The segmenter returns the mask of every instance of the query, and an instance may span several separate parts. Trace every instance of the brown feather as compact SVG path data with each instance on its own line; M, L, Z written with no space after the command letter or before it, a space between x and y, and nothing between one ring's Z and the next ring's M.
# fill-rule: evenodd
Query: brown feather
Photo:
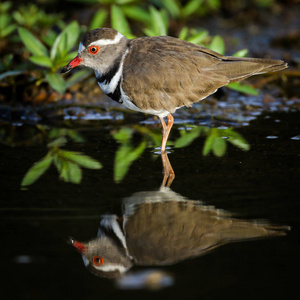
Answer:
M279 60L247 58L243 58L224 56L206 48L184 41L170 37L147 37L130 40L129 45L129 51L125 60L123 70L123 78L122 87L127 96L134 102L137 107L144 110L151 109L158 110L163 109L174 112L177 107L188 106L205 98L213 93L219 88L231 82L239 81L255 74L261 74L267 72L279 71L287 67L286 63Z

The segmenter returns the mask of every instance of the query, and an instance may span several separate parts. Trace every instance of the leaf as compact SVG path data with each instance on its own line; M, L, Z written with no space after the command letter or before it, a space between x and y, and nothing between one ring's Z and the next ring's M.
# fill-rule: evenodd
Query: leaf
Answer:
M212 149L212 148L214 141L214 140L216 136L214 135L210 135L206 138L202 152L203 155L206 156L207 156Z
M250 146L248 142L238 133L234 131L231 129L227 129L226 132L227 136L228 134L228 139L227 141L234 145L242 150L246 151L250 150Z
M208 31L204 30L195 34L186 40L188 41L195 44L198 44L202 42L207 38L209 34Z
M0 30L0 37L4 38L5 37L12 33L17 27L15 24L11 24L7 26L6 26Z
M100 169L102 168L102 164L89 156L83 154L79 152L61 150L61 155L65 158L83 167L90 169Z
M79 184L81 182L82 176L82 172L79 166L69 161L63 161L62 168L60 174L60 178L66 182L70 182L75 184Z
M46 47L31 33L26 29L21 27L18 27L18 31L19 35L27 50L31 52L33 55L38 56L48 56L48 51Z
M89 28L91 30L101 27L104 25L107 19L108 14L106 10L102 9L99 9L94 15L91 21Z
M167 35L167 30L166 26L165 21L163 18L163 14L152 6L149 8L152 22L152 26L153 30L155 33L155 35L160 35L164 36Z
M255 96L259 94L259 90L255 89L248 85L239 83L240 82L232 82L234 83L230 83L226 86L233 90L247 94L253 95Z
M148 24L151 22L151 18L147 10L144 9L136 5L132 5L128 6L124 6L123 5L122 10L126 16L133 20L140 21L145 23Z
M179 138L175 141L175 146L176 148L180 148L185 147L191 144L195 139L199 137L202 131L202 127L195 127L197 128L194 128L190 131L186 132Z
M160 2L162 2L164 6L174 19L180 16L180 9L181 9L178 2L173 0L163 0Z
M183 27L179 34L178 38L182 40L186 40L188 33L188 27L186 26L184 27Z
M51 59L47 56L32 56L28 59L35 64L45 67L51 68L53 65Z
M54 60L57 56L62 57L66 56L69 51L74 47L78 39L80 31L79 30L79 26L77 22L78 21L74 21L68 25L57 37L51 49L50 54L51 59Z
M127 34L131 34L131 30L128 22L122 10L119 6L116 5L112 5L111 10L111 23L112 27L121 33L126 35Z
M213 152L217 157L221 157L225 155L227 146L226 143L225 139L224 139L221 137L215 137L212 147Z
M58 93L62 94L65 92L66 88L66 84L63 78L60 74L52 73L47 73L46 75L46 79L52 88L58 92Z
M182 11L182 15L185 17L187 17L193 14L199 8L203 1L204 0L191 0L183 7Z
M117 150L115 158L114 169L114 181L117 183L121 182L122 180L125 176L131 165L135 160L139 158L144 151L146 147L146 141L142 141L138 147L132 150L132 146L128 144L122 144L120 148Z
M21 186L27 186L32 184L45 173L50 166L53 160L53 158L49 152L47 155L38 162L33 165L27 172L23 178L22 183L21 181Z
M127 143L130 139L133 133L133 130L130 128L126 127L122 127L119 131L113 134L114 139L115 139L119 142L123 143Z
M64 146L67 142L67 140L65 136L61 136L57 138L51 142L47 144L48 149L49 148L54 147L60 147Z
M224 41L222 37L218 35L214 36L209 46L210 49L217 52L221 54L224 54L225 52L225 46Z
M243 49L241 50L240 50L234 53L233 56L238 57L243 57L247 56L248 52L248 49Z

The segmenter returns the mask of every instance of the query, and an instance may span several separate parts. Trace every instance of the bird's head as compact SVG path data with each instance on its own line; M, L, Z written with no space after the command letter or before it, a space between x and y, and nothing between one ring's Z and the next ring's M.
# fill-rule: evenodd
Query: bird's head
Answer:
M110 238L105 236L102 236L88 242L84 243L78 241L70 237L70 242L78 251L82 255L83 261L88 270L92 273L96 275L101 277L116 278L120 277L127 271L131 268L133 264L130 258L128 257L124 248Z
M114 64L116 60L120 59L122 55L126 50L128 39L117 31L113 29L109 28L99 28L88 32L81 41L79 45L78 51L78 55L65 66L62 68L61 73L66 73L70 71L74 68L78 66L84 66L89 67L101 73L105 72Z

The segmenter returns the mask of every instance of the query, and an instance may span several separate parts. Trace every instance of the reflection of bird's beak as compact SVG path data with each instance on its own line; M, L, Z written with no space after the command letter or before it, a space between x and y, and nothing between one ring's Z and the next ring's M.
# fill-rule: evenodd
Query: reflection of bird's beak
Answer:
M69 240L70 244L71 244L77 249L80 254L83 254L81 253L87 249L87 247L85 245L78 241L72 238L69 238Z
M81 64L79 63L81 63L83 59L82 59L77 56L65 66L62 68L61 73L66 73L68 72L79 65Z

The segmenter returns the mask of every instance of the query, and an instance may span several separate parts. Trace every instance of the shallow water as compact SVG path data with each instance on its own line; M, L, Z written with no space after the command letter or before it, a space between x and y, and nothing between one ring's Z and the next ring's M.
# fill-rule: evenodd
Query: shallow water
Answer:
M139 290L122 290L116 281L98 277L92 274L85 268L79 253L68 242L68 237L72 236L80 241L88 241L96 237L102 214L115 214L122 217L123 199L142 191L150 192L159 190L163 178L161 158L155 152L155 142L147 143L144 151L132 164L122 179L116 179L114 172L116 151L123 145L112 136L121 129L117 125L96 123L78 127L77 130L86 142L74 142L69 137L65 149L82 152L104 164L100 170L83 169L81 183L77 185L59 180L59 174L53 165L37 182L25 188L20 186L23 177L32 165L46 155L48 139L41 128L37 129L35 125L7 124L1 128L1 221L2 225L1 244L1 253L5 287L1 294L7 299L139 299L172 297L176 299L289 299L299 296L298 279L295 273L299 264L299 232L300 226L298 212L300 208L299 176L300 168L299 112L263 113L247 126L235 129L250 145L250 151L243 151L228 143L226 155L219 157L212 155L202 156L205 137L196 138L191 145L183 148L170 148L169 159L177 176L171 186L172 191L186 199L199 200L204 204L228 211L236 218L266 220L278 226L289 225L292 229L284 236L233 243L221 246L206 254L167 266L133 267L128 273L135 275L135 280L140 279L138 271L155 270L155 284L142 285L134 284ZM135 132L132 136L130 145L134 149L143 142L145 137ZM183 126L179 124L173 128L171 139L175 140L179 137L178 128ZM143 124L147 128L152 125Z

